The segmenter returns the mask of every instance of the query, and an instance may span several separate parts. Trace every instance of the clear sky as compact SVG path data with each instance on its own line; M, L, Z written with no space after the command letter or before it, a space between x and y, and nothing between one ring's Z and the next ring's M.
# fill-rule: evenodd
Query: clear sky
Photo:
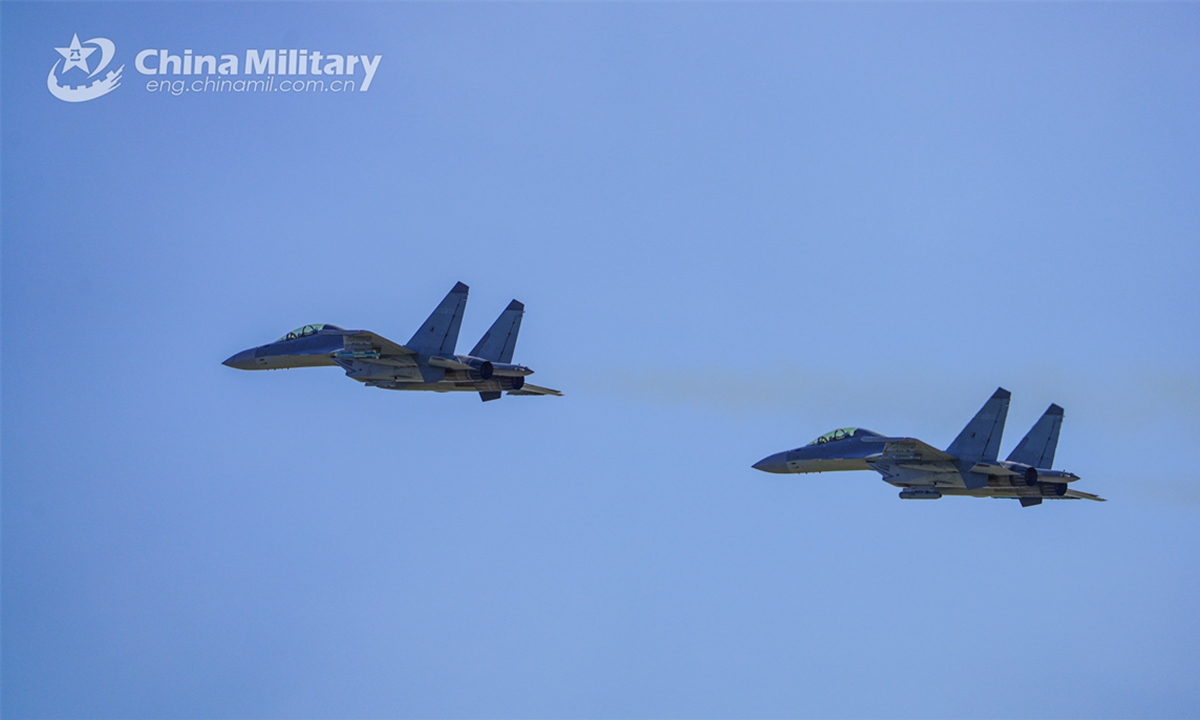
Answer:
M1192 457L1200 427L1200 4L982 3L32 4L2 3L2 706L4 717L1200 717L1200 474ZM780 477L751 470L752 462L848 424L945 446L998 385L1013 391L1004 455L1052 401L1067 408L1057 463L1110 502L904 501L872 472ZM515 357L563 399L390 393L360 386L332 368L253 373L222 367L223 358L307 323L331 322L405 341L456 280L472 286L459 349L467 351L512 297L528 306ZM134 59L142 49L221 55L282 48L381 57L367 92L151 92ZM74 37L111 39L122 84L104 97L68 104L48 92L47 75ZM81 68L59 69L64 84L86 85Z

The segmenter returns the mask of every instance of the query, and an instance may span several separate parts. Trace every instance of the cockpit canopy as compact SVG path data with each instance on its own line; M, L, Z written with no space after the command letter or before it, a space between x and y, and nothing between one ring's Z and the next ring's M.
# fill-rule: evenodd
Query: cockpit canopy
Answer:
M846 439L852 437L859 428L853 427L848 427L835 430L824 434L810 442L807 446L821 445Z
M317 324L305 325L290 332L279 338L276 342L282 342L312 335L324 329L337 330L342 330L344 329L334 324Z

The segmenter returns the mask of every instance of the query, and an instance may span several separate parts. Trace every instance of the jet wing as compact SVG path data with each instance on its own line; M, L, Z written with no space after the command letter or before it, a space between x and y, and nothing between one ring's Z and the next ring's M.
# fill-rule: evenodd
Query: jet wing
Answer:
M526 383L520 388L522 389L509 391L508 395L523 396L546 395L563 396L563 392Z
M382 357L412 355L417 354L408 348L369 331L356 330L335 332L335 334L342 334L346 352L378 352Z
M894 462L940 462L955 461L955 457L914 438L900 437L874 437L868 436L861 439L865 443L885 443L880 458Z

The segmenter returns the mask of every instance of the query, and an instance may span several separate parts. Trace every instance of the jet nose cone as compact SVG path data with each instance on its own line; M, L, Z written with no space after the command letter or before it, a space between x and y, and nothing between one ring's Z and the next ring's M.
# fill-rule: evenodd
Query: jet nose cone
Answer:
M752 466L755 469L766 472L775 473L785 473L789 472L787 465L787 452L780 452L764 458Z
M222 364L226 366L238 369L254 369L255 349L248 349L235 354L223 362Z

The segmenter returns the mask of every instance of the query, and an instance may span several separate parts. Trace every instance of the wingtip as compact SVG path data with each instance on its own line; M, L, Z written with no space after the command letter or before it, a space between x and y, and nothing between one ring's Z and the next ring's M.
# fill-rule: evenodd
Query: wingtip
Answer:
M510 303L506 309L506 311L519 311L523 312L525 307L524 304L514 298Z
M454 293L464 293L469 292L469 286L459 280L450 292Z

